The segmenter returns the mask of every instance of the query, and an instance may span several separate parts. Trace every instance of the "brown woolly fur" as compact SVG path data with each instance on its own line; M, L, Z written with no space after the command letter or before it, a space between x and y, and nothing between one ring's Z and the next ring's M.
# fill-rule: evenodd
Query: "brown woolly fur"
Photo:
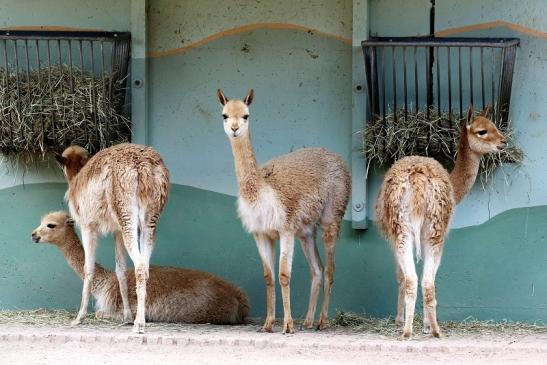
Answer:
M435 278L441 260L443 247L454 208L472 188L478 173L481 156L503 149L506 145L505 138L484 114L474 117L471 107L468 112L467 120L462 128L457 157L453 171L449 174L440 163L431 158L415 156L406 157L394 163L386 174L377 199L376 208L377 224L389 241L396 259L396 271L399 290L396 322L400 324L404 323L402 338L411 338L417 290L417 278L414 261L414 249L418 259L424 258L422 278L422 288L424 308L424 328L429 331L436 337L440 336L436 313Z
M262 331L272 332L275 319L275 285L274 274L275 240L280 239L279 280L282 290L284 314L283 333L294 333L294 327L290 306L290 284L294 246L294 236L298 237L309 265L312 279L309 304L304 326L308 328L313 327L314 318L323 272L323 268L315 241L317 227L321 226L327 263L324 272L324 296L318 328L322 328L326 325L330 293L334 278L334 251L344 213L349 199L351 179L347 166L339 156L323 148L305 148L271 160L259 168L251 141L248 121L249 115L249 106L255 97L252 89L243 100L230 100L218 89L217 96L223 108L224 129L231 143L239 189L238 206L238 213L246 230L254 236L262 262L267 290L267 317Z
M145 314L146 283L148 276L148 267L154 244L156 225L168 198L169 180L169 173L158 153L149 147L133 144L124 143L103 150L90 158L83 148L76 146L68 147L58 159L63 164L69 187L66 195L71 213L82 232L82 241L85 253L84 280L80 310L74 324L78 324L85 317L89 294L89 288L93 279L96 250L99 232L105 233L114 232L116 240L116 272L119 282L121 295L124 305L124 321L131 321L132 317L127 297L127 289L125 257L128 253L134 264L138 302L134 330L140 333L144 332Z
M151 266L149 271L148 290L146 301L146 320L154 322L202 323L223 324L244 324L249 311L249 299L243 291L219 277L202 271L168 267ZM62 251L69 264L79 277L83 280L85 255L79 239L73 227L73 221L66 212L52 212L43 217L40 226L33 231L32 238L37 243L52 243ZM96 300L96 317L123 319L123 305L117 278L115 273L104 269L101 265L95 263L95 272L90 291ZM129 302L132 314L136 313L137 301L135 276L133 272L128 272Z

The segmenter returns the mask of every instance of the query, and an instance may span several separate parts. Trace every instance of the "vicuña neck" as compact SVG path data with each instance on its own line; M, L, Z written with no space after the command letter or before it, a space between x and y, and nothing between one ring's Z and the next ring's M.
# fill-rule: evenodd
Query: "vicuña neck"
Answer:
M456 204L459 204L469 192L473 186L477 176L480 164L480 160L481 156L470 149L468 140L466 127L463 125L455 165L450 175L450 179L453 187Z
M84 273L85 253L78 237L75 232L67 232L64 243L59 245L59 247L64 255L69 265L83 281ZM100 264L95 264L94 279L93 278L92 290L97 288L96 283L103 282L108 272Z
M251 141L250 133L245 136L230 139L235 165L236 174L238 182L240 196L250 202L255 202L258 197L259 189L261 182L261 177L259 176L256 158Z

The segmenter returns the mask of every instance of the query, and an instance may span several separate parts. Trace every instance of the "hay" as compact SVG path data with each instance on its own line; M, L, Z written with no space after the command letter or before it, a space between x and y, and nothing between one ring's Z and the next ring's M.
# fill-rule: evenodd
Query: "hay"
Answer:
M0 151L5 158L18 160L29 161L39 158L43 159L48 152L61 151L69 145L76 144L84 147L93 153L101 149L120 142L128 141L130 133L130 121L122 112L123 107L122 103L125 90L121 89L122 82L116 79L113 74L97 75L63 65L35 70L20 72L18 76L0 68Z
M36 310L6 310L0 311L0 324L14 324L31 325L35 327L64 326L70 326L71 321L75 319L77 313L75 311L59 310L38 309ZM106 319L99 319L92 315L88 315L82 326L97 327L104 327L113 328L119 326L120 322Z
M462 321L439 321L439 325L443 333L447 335L464 335L479 334L481 335L494 334L527 335L534 334L547 334L547 327L542 323L528 323L504 321L480 321L474 318L470 317ZM389 337L396 337L401 334L401 329L396 326L394 318L390 317L386 318L375 318L365 315L348 312L338 311L330 321L330 325L335 328L346 328L361 332L367 332L381 335ZM422 333L423 329L423 321L420 316L416 316L414 323L414 333Z
M410 112L405 116L405 109L400 109L395 113L391 112L386 115L385 119L379 118L368 122L363 132L363 152L368 161L367 172L371 164L385 167L389 167L396 161L406 156L418 155L434 158L447 168L451 168L455 161L460 132L461 121L457 116L444 112L440 112L435 108L430 108L430 115L428 119L426 111ZM503 131L507 138L509 147L496 154L489 154L482 159L479 174L483 186L493 181L494 172L505 164L510 163L521 163L524 157L523 151L514 145L514 136L510 124Z

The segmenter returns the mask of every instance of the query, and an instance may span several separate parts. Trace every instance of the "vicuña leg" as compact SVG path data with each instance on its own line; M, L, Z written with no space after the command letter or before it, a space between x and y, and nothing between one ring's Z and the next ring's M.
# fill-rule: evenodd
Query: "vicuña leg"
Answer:
M117 231L114 235L115 235L115 264L116 262L115 270L119 285L123 306L123 323L132 323L133 321L131 310L129 305L128 294L128 289L126 272L127 270L126 257L126 253L121 232Z
M398 287L398 293L397 312L395 321L397 326L401 326L404 324L405 304L405 284L403 272L398 263L396 263L396 272Z
M254 237L263 266L267 295L267 314L266 319L261 331L268 332L272 332L275 319L275 288L274 273L275 243L271 238L263 234L255 234Z
M323 268L315 240L316 231L312 232L299 237L304 254L308 262L311 280L311 284L309 302L307 313L303 325L303 327L310 329L313 327L314 317L321 285Z
M407 339L412 336L414 315L415 311L415 305L417 293L417 278L414 261L412 242L407 236L405 238L395 243L395 252L397 264L401 269L403 275L404 285L405 320L403 331L401 339Z
M146 280L148 275L144 261L144 255L139 251L138 232L138 220L136 216L130 213L128 213L123 216L130 217L122 223L122 236L126 250L132 260L134 265L136 286L137 302L137 310L134 324L133 331L137 333L144 333L145 321Z
M80 308L76 318L71 323L71 325L77 325L81 323L86 316L94 273L96 256L96 250L98 242L98 233L96 227L85 226L81 227L82 237L82 243L84 250L85 257L84 266L84 274L81 303Z
M294 325L291 313L290 298L290 284L292 268L292 264L294 251L294 234L289 232L282 232L280 235L280 239L279 280L281 287L284 312L283 330L282 333L294 333Z
M422 278L422 288L424 312L424 330L426 325L430 328L431 332L434 337L440 337L440 329L438 325L436 313L436 305L437 305L435 289L435 279L437 271L441 261L442 253L442 240L440 243L432 244L430 243L424 247L424 262Z
M324 243L326 263L324 271L324 278L323 299L322 308L318 323L317 329L321 330L327 326L328 318L328 310L332 286L334 282L335 264L335 246L338 238L340 226L340 222L325 224L322 225L322 236Z

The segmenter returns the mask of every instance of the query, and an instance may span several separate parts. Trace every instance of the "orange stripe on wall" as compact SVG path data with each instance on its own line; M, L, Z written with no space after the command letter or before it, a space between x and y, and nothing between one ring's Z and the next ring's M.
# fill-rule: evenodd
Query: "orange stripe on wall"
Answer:
M547 33L536 29L527 27L517 24L501 20L497 20L489 22L476 24L460 27L446 29L441 31L435 32L435 35L440 37L443 36L449 36L461 33L472 31L490 29L501 27L508 28L517 32L540 38L547 39Z
M347 45L351 45L351 39L322 31L301 25L288 23L254 23L222 31L209 36L195 42L182 47L158 51L153 51L149 52L149 56L154 58L174 55L183 53L195 48L223 37L234 35L260 29L287 29L307 32L335 39Z

